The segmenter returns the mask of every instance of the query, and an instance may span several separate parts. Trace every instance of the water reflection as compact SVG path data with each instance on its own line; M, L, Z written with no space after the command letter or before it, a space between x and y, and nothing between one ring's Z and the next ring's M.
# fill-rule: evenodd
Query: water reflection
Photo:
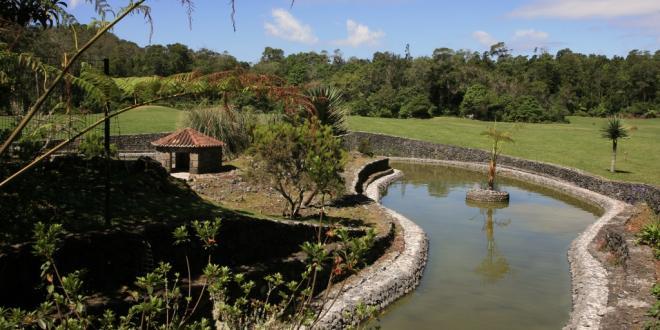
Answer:
M481 262L475 269L475 273L479 274L485 282L491 283L495 283L504 278L510 271L510 267L506 258L498 251L495 240L495 235L494 230L495 226L500 227L506 227L511 223L511 219L495 219L494 215L497 209L507 208L508 203L480 203L466 200L466 206L479 208L479 212L484 222L482 229L486 234L487 246L487 254Z
M392 162L392 166L403 171L404 177L388 188L382 200L383 204L414 221L424 229L430 240L427 265L419 287L411 294L388 308L380 323L383 329L497 329L516 330L561 328L567 319L571 306L570 278L566 253L571 241L589 224L597 218L589 206L563 195L518 181L501 178L500 187L510 193L511 205L465 203L466 192L484 179L484 174L456 168Z

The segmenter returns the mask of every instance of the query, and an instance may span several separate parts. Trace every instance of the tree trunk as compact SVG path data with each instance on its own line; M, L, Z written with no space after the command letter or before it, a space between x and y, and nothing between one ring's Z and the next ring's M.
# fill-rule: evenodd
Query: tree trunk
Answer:
M314 190L307 198L303 203L302 205L306 207L310 205L310 204L313 200L316 195L317 195L318 191L319 190Z
M612 158L611 161L610 172L615 173L616 156L617 148L617 143L618 142L614 141L613 142Z
M494 159L491 159L490 162L489 166L488 179L488 189L493 190L494 190L495 173L496 169L496 163Z

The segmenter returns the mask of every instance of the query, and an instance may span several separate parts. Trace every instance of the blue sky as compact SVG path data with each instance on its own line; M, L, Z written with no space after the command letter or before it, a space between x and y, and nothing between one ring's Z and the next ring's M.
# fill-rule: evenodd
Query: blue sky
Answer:
M258 60L265 46L281 48L285 53L341 49L345 57L355 56L369 59L374 51L389 51L402 54L408 43L413 56L430 55L435 48L444 47L485 51L493 42L504 41L515 53L530 54L535 47L544 48L553 53L560 49L567 48L584 53L595 53L609 55L626 55L632 48L653 51L660 49L660 0L522 0L506 1L490 0L436 1L412 0L297 0L291 8L289 0L236 0L236 32L233 31L229 17L231 10L227 0L196 0L191 31L185 10L177 0L148 0L154 22L154 33L149 41L149 27L140 16L133 16L120 23L113 31L119 36L143 46L153 44L183 43L194 49L207 48L219 51L227 51L241 60L253 62ZM91 5L82 0L68 0L71 12L83 23L95 16ZM110 0L111 5L118 7L124 5L126 1Z

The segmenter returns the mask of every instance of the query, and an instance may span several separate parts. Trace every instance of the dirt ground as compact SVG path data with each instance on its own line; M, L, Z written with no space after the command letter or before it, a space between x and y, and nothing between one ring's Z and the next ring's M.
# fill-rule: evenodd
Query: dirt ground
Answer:
M224 207L240 211L256 217L285 218L285 214L288 204L282 196L272 188L258 184L248 178L249 158L241 157L225 163L222 173L196 175L191 177L189 184L194 191L208 199ZM372 201L362 196L348 194L349 185L352 184L357 171L365 164L374 159L365 157L358 153L350 153L343 176L347 187L346 194L325 202L323 223L334 223L352 227L364 226L375 228L378 234L382 234L390 229L390 222L387 215ZM319 222L321 213L320 198L316 197L309 206L302 209L300 218L294 220L314 222Z
M608 271L609 288L608 309L601 323L601 329L645 329L653 319L646 315L655 302L655 298L651 293L651 287L657 282L660 275L660 262L656 259L648 246L639 245L636 236L646 224L655 221L653 212L645 205L637 205L618 217L623 221L613 221L613 223L602 228L595 242L592 253L601 261Z

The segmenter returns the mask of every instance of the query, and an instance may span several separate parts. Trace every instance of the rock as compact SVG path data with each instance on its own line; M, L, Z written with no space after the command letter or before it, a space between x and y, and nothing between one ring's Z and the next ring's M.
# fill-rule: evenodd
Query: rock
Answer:
M509 199L509 192L491 190L483 189L470 189L466 195L466 199L470 201L491 202L507 202Z

